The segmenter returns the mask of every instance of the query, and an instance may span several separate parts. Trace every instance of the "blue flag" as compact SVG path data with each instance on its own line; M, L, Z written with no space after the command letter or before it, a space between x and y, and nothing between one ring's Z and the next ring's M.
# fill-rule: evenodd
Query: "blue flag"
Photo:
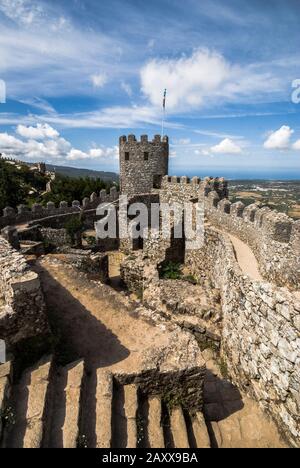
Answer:
M164 110L166 107L166 98L167 92L166 88L164 92L163 105Z

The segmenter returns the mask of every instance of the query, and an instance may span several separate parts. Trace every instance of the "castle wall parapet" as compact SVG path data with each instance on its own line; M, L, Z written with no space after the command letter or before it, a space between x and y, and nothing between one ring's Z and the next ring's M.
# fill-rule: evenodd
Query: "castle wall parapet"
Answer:
M16 210L10 207L6 207L3 211L3 215L0 219L0 228L26 223L33 221L37 221L41 219L67 214L77 213L83 209L88 210L96 209L99 204L106 202L113 202L118 200L119 194L116 187L112 187L109 193L102 189L99 194L94 193L88 198L83 199L82 203L78 200L74 200L70 207L66 201L61 201L58 207L52 202L48 202L46 206L39 204L35 204L30 208L25 205L20 205Z
M208 221L219 228L229 232L238 237L249 245L253 251L257 259L262 274L267 280L282 286L286 285L294 289L299 288L300 280L300 261L299 252L300 237L299 222L295 221L284 214L274 211L267 207L260 208L258 205L253 204L246 207L240 202L232 204L226 199L220 200L219 195L213 191L208 194L205 198L205 210Z
M193 200L193 201L203 199L203 193L206 197L212 192L216 192L219 199L225 199L228 195L228 184L223 178L208 178L202 179L196 176L192 178L185 176L179 177L178 176L168 176L163 177L161 186L160 195L162 202L175 202L182 203Z

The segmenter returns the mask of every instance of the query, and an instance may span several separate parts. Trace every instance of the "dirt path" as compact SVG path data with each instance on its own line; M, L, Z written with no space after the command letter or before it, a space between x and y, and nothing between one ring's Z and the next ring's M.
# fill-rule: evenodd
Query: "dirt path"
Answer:
M51 322L61 336L62 353L70 354L73 361L82 357L90 368L109 367L113 372L120 371L129 372L139 371L142 365L143 357L147 350L166 344L168 339L168 334L159 327L155 327L135 318L130 315L124 298L106 285L89 280L83 275L49 256L43 258L36 267L40 273Z
M263 281L263 278L259 271L258 263L254 254L248 245L242 241L238 238L230 234L228 234L234 248L237 260L238 263L243 273L250 277L253 281Z

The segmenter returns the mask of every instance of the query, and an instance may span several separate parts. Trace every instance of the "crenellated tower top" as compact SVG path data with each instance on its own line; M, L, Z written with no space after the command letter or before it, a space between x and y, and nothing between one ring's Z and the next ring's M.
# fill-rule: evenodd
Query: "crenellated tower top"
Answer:
M162 137L158 134L150 141L147 135L142 135L139 141L134 135L120 137L119 145L120 155L120 177L121 193L129 195L134 195L144 193L150 193L153 188L160 188L162 179L168 172L169 150L169 141L167 136Z

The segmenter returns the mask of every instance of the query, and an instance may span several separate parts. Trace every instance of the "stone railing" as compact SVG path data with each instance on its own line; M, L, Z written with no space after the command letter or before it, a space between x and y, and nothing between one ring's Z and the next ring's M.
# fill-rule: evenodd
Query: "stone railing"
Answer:
M214 191L209 193L205 199L205 205L207 218L210 223L235 235L248 244L253 251L257 259L262 274L268 281L273 282L281 286L288 286L294 289L299 289L300 279L300 221L295 221L283 213L279 213L268 208L260 208L255 204L245 207L243 203L239 202L233 204L227 199L220 200L218 194Z
M10 246L7 241L0 237L0 338L5 340L8 347L12 347L21 340L32 337L46 334L49 330L45 310L45 304L39 278L36 272L31 271L24 257Z
M3 211L3 215L0 219L0 228L2 228L11 225L16 225L26 223L32 221L54 216L78 212L79 208L87 210L96 209L100 203L117 201L119 194L116 187L111 187L109 195L104 188L99 194L94 193L88 198L84 198L82 202L75 200L70 207L67 202L62 201L57 208L53 202L47 202L46 208L39 204L35 204L30 208L24 205L20 205L16 210L10 207L6 207Z
M232 244L227 236L213 228L206 228L205 246L197 251L187 251L186 256L186 264L193 275L200 278L205 275L221 293L223 314L222 353L230 375L234 383L260 402L263 408L273 417L285 438L293 445L300 447L300 402L299 398L300 378L300 298L285 288L279 288L271 284L252 280L242 272L236 260Z

